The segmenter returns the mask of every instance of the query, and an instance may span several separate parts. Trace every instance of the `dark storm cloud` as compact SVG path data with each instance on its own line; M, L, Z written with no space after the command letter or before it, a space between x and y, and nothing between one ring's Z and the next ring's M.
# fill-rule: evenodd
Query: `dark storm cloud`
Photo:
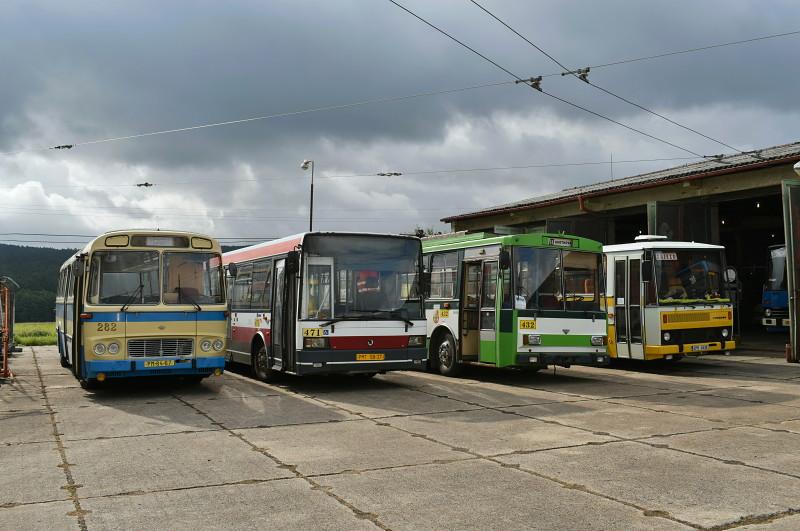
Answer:
M363 224L333 219L384 218L373 226L386 230L408 230L416 224L434 225L444 215L610 177L608 168L545 168L533 170L381 179L324 180L327 175L395 170L482 167L551 162L679 156L685 153L609 124L524 87L512 85L338 111L330 111L237 125L0 159L0 184L6 189L21 182L43 183L42 195L19 187L12 196L26 204L65 209L63 201L88 202L101 208L126 207L116 217L80 218L89 231L127 223L171 222L227 234L282 233L304 229L308 178L297 166L304 157L317 159L320 179L320 223L329 228L360 228ZM502 80L508 76L385 1L207 2L5 2L0 5L0 65L0 151L97 139ZM799 36L595 70L589 76L598 84L743 149L795 141L800 74L795 67ZM800 7L794 2L669 1L659 2L505 2L486 0L484 4L569 66L580 66L798 29ZM466 0L437 1L407 0L406 5L523 77L556 72L560 69ZM544 86L552 92L701 153L722 153L723 147L644 114L569 77L546 77ZM265 182L198 183L190 189L167 186L171 182L258 178ZM271 219L234 219L237 208L270 211ZM616 176L657 168L657 163L618 166ZM166 184L151 190L107 187L144 181ZM158 210L184 200L171 220ZM56 185L96 186L88 197L78 188L49 188ZM13 222L51 227L52 218Z

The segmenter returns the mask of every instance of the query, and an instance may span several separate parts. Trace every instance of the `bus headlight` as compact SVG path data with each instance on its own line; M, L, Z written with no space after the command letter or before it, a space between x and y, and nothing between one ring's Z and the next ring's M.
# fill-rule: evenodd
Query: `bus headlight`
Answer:
M420 347L425 345L426 337L425 335L415 335L409 336L408 347Z
M533 334L523 335L523 343L527 345L541 345L541 336L539 335Z
M222 350L224 346L224 342L220 339L216 339L213 343L213 349L216 351L220 351Z
M203 352L207 352L211 350L212 346L212 344L211 340L207 339L203 339L200 343L200 347Z
M668 332L663 332L662 337L663 341L666 343L670 342L671 338L671 334Z
M770 308L766 308L764 311L764 315L767 317L771 317L772 313L772 311Z
M119 353L120 347L118 343L114 342L113 342L108 345L107 350L109 354L114 355L118 354Z
M605 343L605 336L591 336L591 345L594 346L603 346Z
M106 346L102 343L98 343L93 347L93 352L97 355L101 355L105 353L106 351Z
M303 344L304 348L309 349L323 349L328 348L328 338L324 337L305 337Z
M730 332L729 331L726 327L721 330L721 334L723 338L728 338Z

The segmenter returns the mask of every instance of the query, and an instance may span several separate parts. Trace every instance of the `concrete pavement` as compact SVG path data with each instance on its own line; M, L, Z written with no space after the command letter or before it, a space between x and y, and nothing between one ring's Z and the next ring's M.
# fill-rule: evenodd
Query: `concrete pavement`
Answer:
M371 380L346 377L303 379L287 378L271 386L232 372L194 386L174 381L110 382L98 391L84 391L59 363L54 347L34 347L12 358L16 379L0 383L0 528L15 529L504 529L797 529L800 515L800 368L768 355L704 357L669 366L627 364L608 369L572 368L534 374L472 368L457 380L416 372L384 374Z

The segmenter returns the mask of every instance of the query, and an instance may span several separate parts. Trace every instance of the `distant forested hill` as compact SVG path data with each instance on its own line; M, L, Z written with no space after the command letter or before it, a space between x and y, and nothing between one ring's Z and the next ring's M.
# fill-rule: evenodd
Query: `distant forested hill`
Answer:
M76 253L77 249L54 249L0 244L0 276L8 276L12 278L20 285L20 289L17 293L16 306L16 322L48 322L54 320L53 312L57 283L57 275L60 267L67 258ZM224 246L223 252L239 248Z
M77 251L73 249L56 249L20 246L0 244L0 276L8 276L14 279L20 286L16 300L16 322L54 321L53 313L58 271L61 265L66 259Z

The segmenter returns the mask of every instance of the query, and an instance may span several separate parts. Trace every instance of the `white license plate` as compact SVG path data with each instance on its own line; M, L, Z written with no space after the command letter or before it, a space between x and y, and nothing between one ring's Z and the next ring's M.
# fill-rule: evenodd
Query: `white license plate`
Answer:
M707 351L709 348L709 346L707 345L692 345L691 347L691 351Z

